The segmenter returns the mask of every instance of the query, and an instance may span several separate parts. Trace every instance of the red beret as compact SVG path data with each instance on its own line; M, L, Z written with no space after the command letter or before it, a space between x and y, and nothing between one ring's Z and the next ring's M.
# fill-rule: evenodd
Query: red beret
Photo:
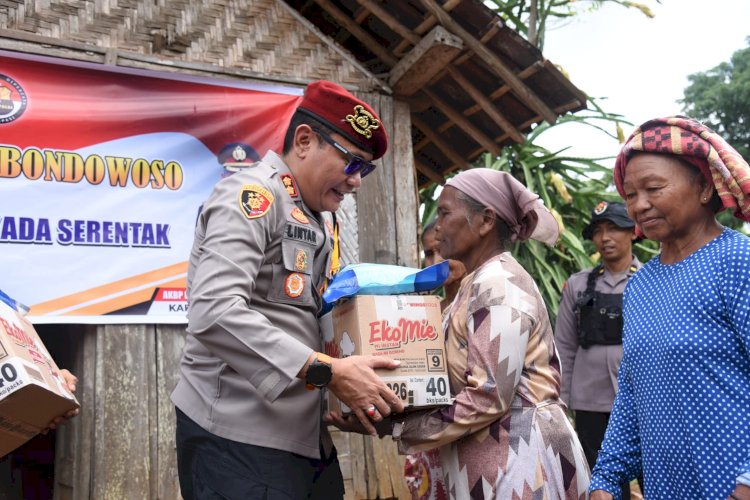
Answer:
M298 110L320 121L363 149L373 154L373 159L377 159L383 156L388 146L388 141L384 126L378 116L370 106L354 96L338 84L328 81L321 80L310 83L306 89Z

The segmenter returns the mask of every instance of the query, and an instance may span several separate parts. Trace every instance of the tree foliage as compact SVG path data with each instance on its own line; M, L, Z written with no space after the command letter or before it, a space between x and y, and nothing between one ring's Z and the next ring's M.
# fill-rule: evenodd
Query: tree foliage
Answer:
M606 4L616 4L624 7L637 9L648 17L655 17L648 4L626 0L590 0L586 1L576 0L488 0L484 3L494 9L504 21L516 31L526 36L527 40L542 50L546 31L551 22L568 19L586 11L595 10ZM657 3L661 3L661 0L653 0Z
M701 121L713 129L726 140L746 159L750 159L750 47L735 51L729 62L724 62L707 71L688 75L689 86L684 89L684 98L680 100L685 114ZM750 37L746 40L750 46Z

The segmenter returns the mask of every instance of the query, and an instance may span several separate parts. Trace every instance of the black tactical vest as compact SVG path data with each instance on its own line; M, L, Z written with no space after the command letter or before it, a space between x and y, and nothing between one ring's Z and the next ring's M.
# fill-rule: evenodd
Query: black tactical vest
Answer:
M616 345L622 343L622 335L623 321L622 316L623 294L606 294L595 291L596 279L604 273L603 265L597 265L588 276L586 290L576 301L574 310L577 321L577 335L579 345L585 349L592 345Z

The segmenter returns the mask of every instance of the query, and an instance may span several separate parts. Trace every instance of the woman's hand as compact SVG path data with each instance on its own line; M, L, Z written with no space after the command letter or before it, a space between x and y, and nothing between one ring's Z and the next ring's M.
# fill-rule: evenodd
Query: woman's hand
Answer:
M744 485L738 484L735 489L728 498L728 500L750 500L750 487Z
M366 435L371 435L370 431L364 427L360 421L355 415L351 414L344 416L337 412L333 411L324 416L325 423L332 425L345 432L353 432ZM378 422L373 423L379 437L383 437L391 434L393 425L390 417L386 417Z
M614 497L608 492L604 490L597 490L593 491L589 498L591 500L613 500Z
M45 435L50 429L55 429L59 426L67 423L72 418L79 414L79 409L77 408L67 412L64 414L53 419L44 430L40 432ZM65 383L66 387L70 393L75 393L78 378L66 369L61 369L60 373Z

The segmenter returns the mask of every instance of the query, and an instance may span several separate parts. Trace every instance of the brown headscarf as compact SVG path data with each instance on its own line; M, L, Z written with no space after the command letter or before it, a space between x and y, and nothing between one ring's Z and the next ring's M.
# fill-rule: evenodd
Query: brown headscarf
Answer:
M445 184L457 189L494 211L509 227L511 234L511 241L533 239L553 246L559 237L560 228L557 221L550 211L545 207L537 195L528 190L525 186L508 173L486 168L475 168L460 173Z
M694 119L682 116L675 116L647 121L635 130L620 151L615 164L614 179L618 191L624 199L623 183L626 165L634 153L640 151L650 153L663 153L677 156L697 167L709 183L713 184L725 208L734 209L734 216L745 221L750 221L750 167L734 148L712 130Z

